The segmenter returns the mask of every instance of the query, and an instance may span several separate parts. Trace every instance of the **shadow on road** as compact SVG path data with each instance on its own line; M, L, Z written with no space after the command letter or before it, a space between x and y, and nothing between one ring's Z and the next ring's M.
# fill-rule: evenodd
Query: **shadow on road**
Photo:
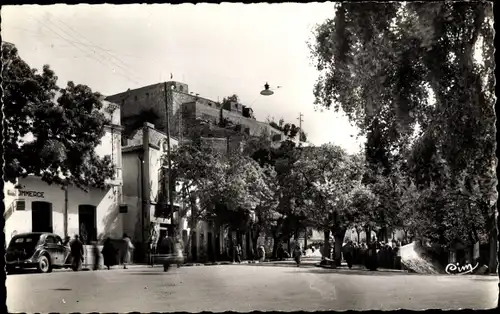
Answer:
M282 263L284 264L276 263L263 263L253 264L249 263L251 264L244 264L234 265L237 266L246 266L265 267L290 267L297 268L297 265L292 263L288 264ZM299 267L302 268L316 268L318 267L313 264L303 264Z
M169 275L173 274L173 272L153 271L136 271L132 272L127 272L127 274L136 275L144 276L145 275Z
M348 269L333 269L319 268L315 267L315 269L308 270L302 272L304 273L327 274L333 274L352 275L375 276L390 276L413 275L420 275L422 274L410 273L401 272L381 271L373 271L357 269L350 270Z
M66 288L56 288L51 290L55 291L72 291L72 289Z

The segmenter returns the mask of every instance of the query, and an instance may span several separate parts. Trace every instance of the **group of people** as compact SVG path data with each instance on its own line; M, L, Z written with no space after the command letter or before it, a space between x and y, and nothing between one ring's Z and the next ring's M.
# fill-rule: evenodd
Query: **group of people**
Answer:
M380 266L387 268L400 269L400 252L401 242L396 241L386 242L373 240L368 246L366 243L359 243L351 241L347 241L343 247L342 252L344 259L347 263L350 269L354 263L362 264L367 268L371 270L375 270Z
M92 250L94 258L93 263L93 270L98 270L100 267L100 256L102 253L104 266L109 270L112 266L119 264L118 256L119 250L115 248L110 238L106 238L103 244L102 251L99 252L99 248L96 241L94 241ZM85 256L84 251L84 244L80 239L79 235L75 235L72 241L69 236L65 238L64 245L69 247L70 251L71 267L74 271L78 271L82 269ZM123 239L125 246L124 253L122 257L122 262L124 269L127 269L127 264L129 264L131 260L131 256L134 246L127 234L123 234Z

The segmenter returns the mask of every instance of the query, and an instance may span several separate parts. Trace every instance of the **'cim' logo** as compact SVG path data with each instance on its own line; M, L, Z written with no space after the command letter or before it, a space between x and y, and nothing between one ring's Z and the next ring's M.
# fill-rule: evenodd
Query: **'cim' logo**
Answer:
M448 274L459 274L461 275L473 272L478 266L479 264L478 262L473 268L471 264L466 264L462 266L460 266L458 262L455 264L451 263L446 266L445 271Z

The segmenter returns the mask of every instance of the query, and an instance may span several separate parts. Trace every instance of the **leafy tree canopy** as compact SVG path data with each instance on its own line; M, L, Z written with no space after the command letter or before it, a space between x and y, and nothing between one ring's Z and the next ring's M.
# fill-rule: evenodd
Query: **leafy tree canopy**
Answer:
M317 106L342 110L367 135L366 158L372 171L383 168L381 182L392 172L406 176L405 182L415 182L419 202L414 205L415 217L421 216L418 233L436 238L439 233L449 240L455 237L472 238L485 226L492 230L493 205L496 194L494 183L494 70L493 21L492 4L485 2L451 2L427 3L421 2L345 3L337 5L335 17L317 26L310 48L320 74L314 89ZM433 209L433 223L417 210L420 205L428 210ZM467 217L468 225L459 225L456 217Z
M4 127L3 132L5 165L4 170L5 180L15 183L17 178L29 175L36 175L49 184L55 183L60 185L73 184L85 190L91 187L105 187L105 180L114 176L114 169L109 156L102 158L96 155L95 149L100 143L105 131L105 125L109 122L102 111L101 95L92 91L88 86L68 82L66 88L60 89L57 85L57 77L47 64L40 73L20 58L14 45L2 42L2 68L4 112Z

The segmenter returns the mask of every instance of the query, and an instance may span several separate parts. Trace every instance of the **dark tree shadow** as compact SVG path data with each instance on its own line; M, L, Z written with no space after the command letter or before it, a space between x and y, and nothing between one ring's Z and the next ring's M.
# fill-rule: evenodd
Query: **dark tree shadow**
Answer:
M353 270L345 269L333 269L319 268L315 267L315 269L304 271L301 273L325 274L335 274L349 276L353 275L370 276L409 276L407 275L416 276L434 276L436 275L423 274L411 273L395 271L388 271L380 270L374 271L358 269L351 269ZM297 272L292 272L295 273Z

